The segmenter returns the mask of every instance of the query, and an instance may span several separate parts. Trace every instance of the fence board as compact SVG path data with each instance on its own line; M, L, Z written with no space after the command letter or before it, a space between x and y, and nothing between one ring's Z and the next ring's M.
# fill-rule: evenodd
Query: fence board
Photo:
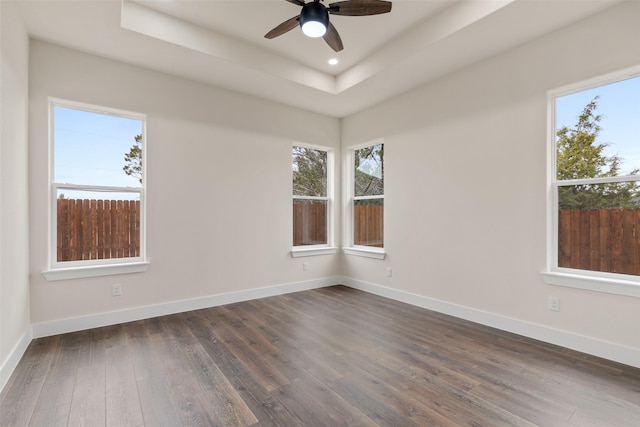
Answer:
M571 260L571 254L570 249L572 244L570 231L571 221L571 210L559 210L558 229L558 264L561 266L567 266L572 265Z
M105 259L104 249L105 251L104 244L104 200L97 200L96 209L97 209L96 216L96 222L97 234L96 238L97 254L97 259Z
M624 274L640 275L640 209L568 209L559 211L558 230L558 266L563 267Z
M89 200L59 199L57 203L57 258L58 262L71 261L135 257L140 255L140 201Z
M90 254L91 242L90 213L90 202L87 198L81 201L81 216L82 240L80 248L83 257L87 257L87 259L91 259Z
M74 260L82 259L82 253L81 249L82 245L82 214L81 210L82 206L82 200L73 200L72 205L73 212L72 219L72 225L73 229L70 235L71 246L71 255Z
M298 202L294 201L293 206L293 246L299 246L321 244L327 244L326 226L327 222L327 203L321 203Z
M122 207L122 200L116 200L111 202L117 206L112 211L113 213L112 218L112 228L114 231L113 238L114 236L114 246L112 250L115 252L115 258L122 258L121 243L121 239L122 217L121 213Z
M600 210L590 210L589 213L589 240L588 244L589 250L589 270L593 270L598 271L600 268L600 259L601 259L599 251L600 245L599 241L600 237L599 227L595 225L600 223Z
M579 263L582 269L589 269L590 253L589 239L590 233L590 215L589 211L585 212L580 212L580 222L578 225L579 233L578 238L580 242Z
M111 200L105 200L104 203L104 255L104 259L111 259L111 251L113 239L112 231L111 218Z
M622 254L623 250L622 243L622 211L617 209L611 211L611 230L612 232L611 249L612 272L617 273L622 273L624 270L622 263Z
M293 202L293 245L297 246L319 244L327 243L326 228L326 205L321 203ZM383 206L354 205L354 244L379 247L383 247Z
M634 251L634 223L633 225L634 213L632 209L626 209L622 211L621 219L622 223L622 245L621 262L623 270L629 274L633 274L635 271L635 267L633 264L634 259L633 255ZM630 271L626 271L628 267Z
M383 247L383 219L384 207L381 205L354 205L354 244L376 247Z
M596 271L611 272L611 228L610 209L604 209L600 211L600 223L599 227L600 239L600 244L599 248L600 260L599 267Z
M141 236L140 221L140 202L135 200L134 213L134 223L135 227L131 235L133 239L132 246L134 248L134 252L133 257L140 257L140 240Z
M97 259L98 257L97 237L98 233L97 218L97 200L90 200L90 236L90 255L91 259Z

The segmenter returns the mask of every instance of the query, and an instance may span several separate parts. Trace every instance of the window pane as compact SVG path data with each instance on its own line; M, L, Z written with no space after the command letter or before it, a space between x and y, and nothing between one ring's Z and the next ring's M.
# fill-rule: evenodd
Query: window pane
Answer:
M383 225L384 203L384 199L370 199L366 200L354 200L354 214L353 218L354 234L354 245L370 246L375 247L383 247Z
M140 257L140 193L88 191L69 189L59 189L57 193L57 262Z
M293 195L298 196L327 197L327 152L310 148L293 146Z
M640 76L591 89L556 98L557 171L558 180L570 179L630 175L638 171L640 165Z
M640 181L628 181L626 182L615 182L600 184L596 184L565 186L558 187L558 205L560 209L588 209L611 208L640 208Z
M142 157L141 137L143 129L143 121L124 117L54 106L54 179L56 183L126 187L141 187L141 163ZM124 171L128 167L129 174ZM128 161L126 155L131 157Z
M354 192L355 197L361 196L384 195L384 143L375 145L355 150Z
M293 246L298 246L327 244L327 201L293 199Z
M558 238L558 263L559 267L633 275L640 275L640 187L637 182L624 182L603 184L559 187Z

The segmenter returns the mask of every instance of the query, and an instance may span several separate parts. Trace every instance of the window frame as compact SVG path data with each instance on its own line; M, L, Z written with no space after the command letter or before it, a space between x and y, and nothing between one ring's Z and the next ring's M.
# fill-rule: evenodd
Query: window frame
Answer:
M355 152L361 149L377 145L384 145L384 140L381 138L360 144L348 147L345 157L345 184L344 191L346 196L345 201L345 243L343 250L344 254L383 260L386 256L386 252L384 247L377 247L361 245L354 244L354 234L355 228L354 224L355 202L358 200L383 200L383 210L385 195L363 196L355 196ZM385 241L384 236L384 216L383 219L383 242Z
M42 273L48 281L52 281L140 272L146 271L149 264L147 257L146 232L146 187L147 183L146 140L146 115L124 110L56 98L48 98L49 132L48 138L49 156L49 184L48 241L48 268ZM142 149L142 182L140 187L125 187L59 183L55 181L55 107L71 109L97 114L101 114L142 121L142 137L140 142ZM57 197L59 189L64 189L76 191L90 191L132 193L139 194L140 206L140 255L136 257L73 261L57 261Z
M326 229L327 243L315 245L305 245L293 246L293 240L292 243L291 256L295 258L300 257L335 254L337 250L334 244L334 184L335 152L333 148L318 145L299 142L294 142L291 147L293 152L293 147L300 147L325 152L327 156L327 168L326 185L327 193L326 197L310 196L299 196L293 194L293 186L291 192L292 196L292 207L294 200L298 199L307 200L319 200L326 201L327 210L326 217ZM293 237L293 215L290 220L292 225L291 232L291 237ZM291 181L293 185L293 174Z
M548 193L547 208L547 251L546 270L541 273L543 279L546 284L576 288L620 295L640 297L640 276L560 267L558 263L559 203L559 187L583 184L595 184L617 182L640 182L640 175L626 175L622 176L565 180L557 180L557 172L556 99L560 97L623 81L640 76L640 65L548 91L547 96L547 154L547 189Z

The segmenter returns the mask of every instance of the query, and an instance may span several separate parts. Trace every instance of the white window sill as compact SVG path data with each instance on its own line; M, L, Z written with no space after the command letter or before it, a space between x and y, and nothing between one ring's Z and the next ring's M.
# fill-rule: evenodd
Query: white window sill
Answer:
M303 257L321 255L331 255L337 253L337 248L333 247L328 247L296 247L292 248L291 252L291 256L294 258L299 257Z
M351 255L383 260L386 256L384 248L379 248L359 246L357 247L353 247L343 248L344 254Z
M42 273L47 281L58 281L63 280L104 276L125 274L143 272L147 270L151 262L136 262L134 263L110 264L85 266L77 267L57 268L43 271Z
M554 271L541 272L545 284L570 287L600 292L629 296L636 297L640 297L640 281L628 280L606 277L586 275Z

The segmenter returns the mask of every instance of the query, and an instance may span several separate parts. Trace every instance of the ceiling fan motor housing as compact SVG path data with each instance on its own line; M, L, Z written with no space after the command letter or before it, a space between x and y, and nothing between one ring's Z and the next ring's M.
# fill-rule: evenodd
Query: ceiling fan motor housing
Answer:
M318 1L306 3L303 7L300 16L300 26L305 34L311 37L320 37L324 35L329 23L329 15L325 6Z

